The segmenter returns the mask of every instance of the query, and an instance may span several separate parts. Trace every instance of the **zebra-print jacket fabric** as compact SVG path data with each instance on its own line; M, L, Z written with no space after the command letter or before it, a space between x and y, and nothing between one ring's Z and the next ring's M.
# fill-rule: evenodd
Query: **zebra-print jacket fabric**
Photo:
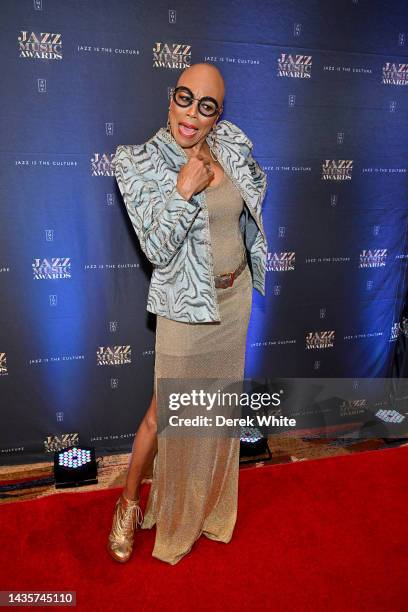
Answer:
M181 166L189 160L182 148L165 128L160 128L156 134L145 143L137 145L118 145L113 160L114 172L130 218L143 251L153 266L147 302L147 310L174 320L191 323L221 321L215 288L208 213L204 190L195 195L187 202L176 190L177 176ZM262 218L262 206L267 185L266 175L252 155L253 144L243 131L230 121L221 120L214 128L216 138L214 144L207 136L207 142L217 157L221 166L241 193L245 203L239 221L245 245L254 288L265 296L265 279L267 244Z

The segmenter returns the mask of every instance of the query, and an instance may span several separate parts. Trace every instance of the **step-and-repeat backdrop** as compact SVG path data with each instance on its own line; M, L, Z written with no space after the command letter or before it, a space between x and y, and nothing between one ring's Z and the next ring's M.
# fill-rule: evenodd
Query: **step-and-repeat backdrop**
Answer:
M263 217L269 245L266 298L254 290L246 358L246 377L385 377L395 370L396 348L405 330L402 321L407 291L408 13L404 0L390 2L350 0L339 3L265 0L246 3L133 0L3 0L1 7L1 76L0 371L1 420L0 459L3 464L48 459L54 450L72 443L95 446L100 453L130 450L135 431L150 402L153 384L155 317L145 310L151 269L138 244L114 178L111 161L117 144L143 143L166 123L169 97L182 69L196 62L211 62L221 70L227 86L223 117L239 125L254 142L254 154L269 177Z

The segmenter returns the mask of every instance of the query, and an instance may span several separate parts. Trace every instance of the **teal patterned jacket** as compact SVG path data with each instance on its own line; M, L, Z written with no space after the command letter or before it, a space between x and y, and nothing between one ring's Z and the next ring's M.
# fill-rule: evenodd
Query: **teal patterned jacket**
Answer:
M115 176L127 210L143 251L153 266L147 301L147 310L176 321L192 323L221 321L215 286L208 213L204 190L186 200L178 193L176 186L178 171L189 160L183 149L165 128L160 128L156 134L145 143L137 145L119 145L112 160ZM253 286L264 296L267 247L267 242L262 219L262 206L267 185L266 175L252 155L253 144L240 128L228 120L220 120L214 128L216 138L214 147L207 135L207 142L223 168L243 197L244 205L239 221L251 273Z

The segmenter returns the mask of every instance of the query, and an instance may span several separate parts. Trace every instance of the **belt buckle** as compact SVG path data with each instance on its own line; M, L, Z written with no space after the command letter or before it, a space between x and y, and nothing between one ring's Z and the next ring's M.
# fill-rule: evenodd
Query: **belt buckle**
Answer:
M234 271L220 275L219 276L220 280L223 284L223 288L228 288L232 287L235 279L237 270ZM225 285L224 284L225 282L229 283Z

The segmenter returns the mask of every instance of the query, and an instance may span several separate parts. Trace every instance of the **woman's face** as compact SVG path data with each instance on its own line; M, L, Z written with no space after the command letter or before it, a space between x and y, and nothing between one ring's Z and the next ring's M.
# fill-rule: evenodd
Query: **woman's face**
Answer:
M173 136L178 144L185 149L193 146L205 139L222 112L222 104L220 88L216 82L203 83L202 79L198 79L190 76L185 79L180 79L176 86L187 87L192 93L195 99L190 106L184 107L178 105L171 99L169 110L169 116L171 131ZM219 108L216 115L209 117L205 116L198 111L198 99L208 96L214 98L217 102Z

